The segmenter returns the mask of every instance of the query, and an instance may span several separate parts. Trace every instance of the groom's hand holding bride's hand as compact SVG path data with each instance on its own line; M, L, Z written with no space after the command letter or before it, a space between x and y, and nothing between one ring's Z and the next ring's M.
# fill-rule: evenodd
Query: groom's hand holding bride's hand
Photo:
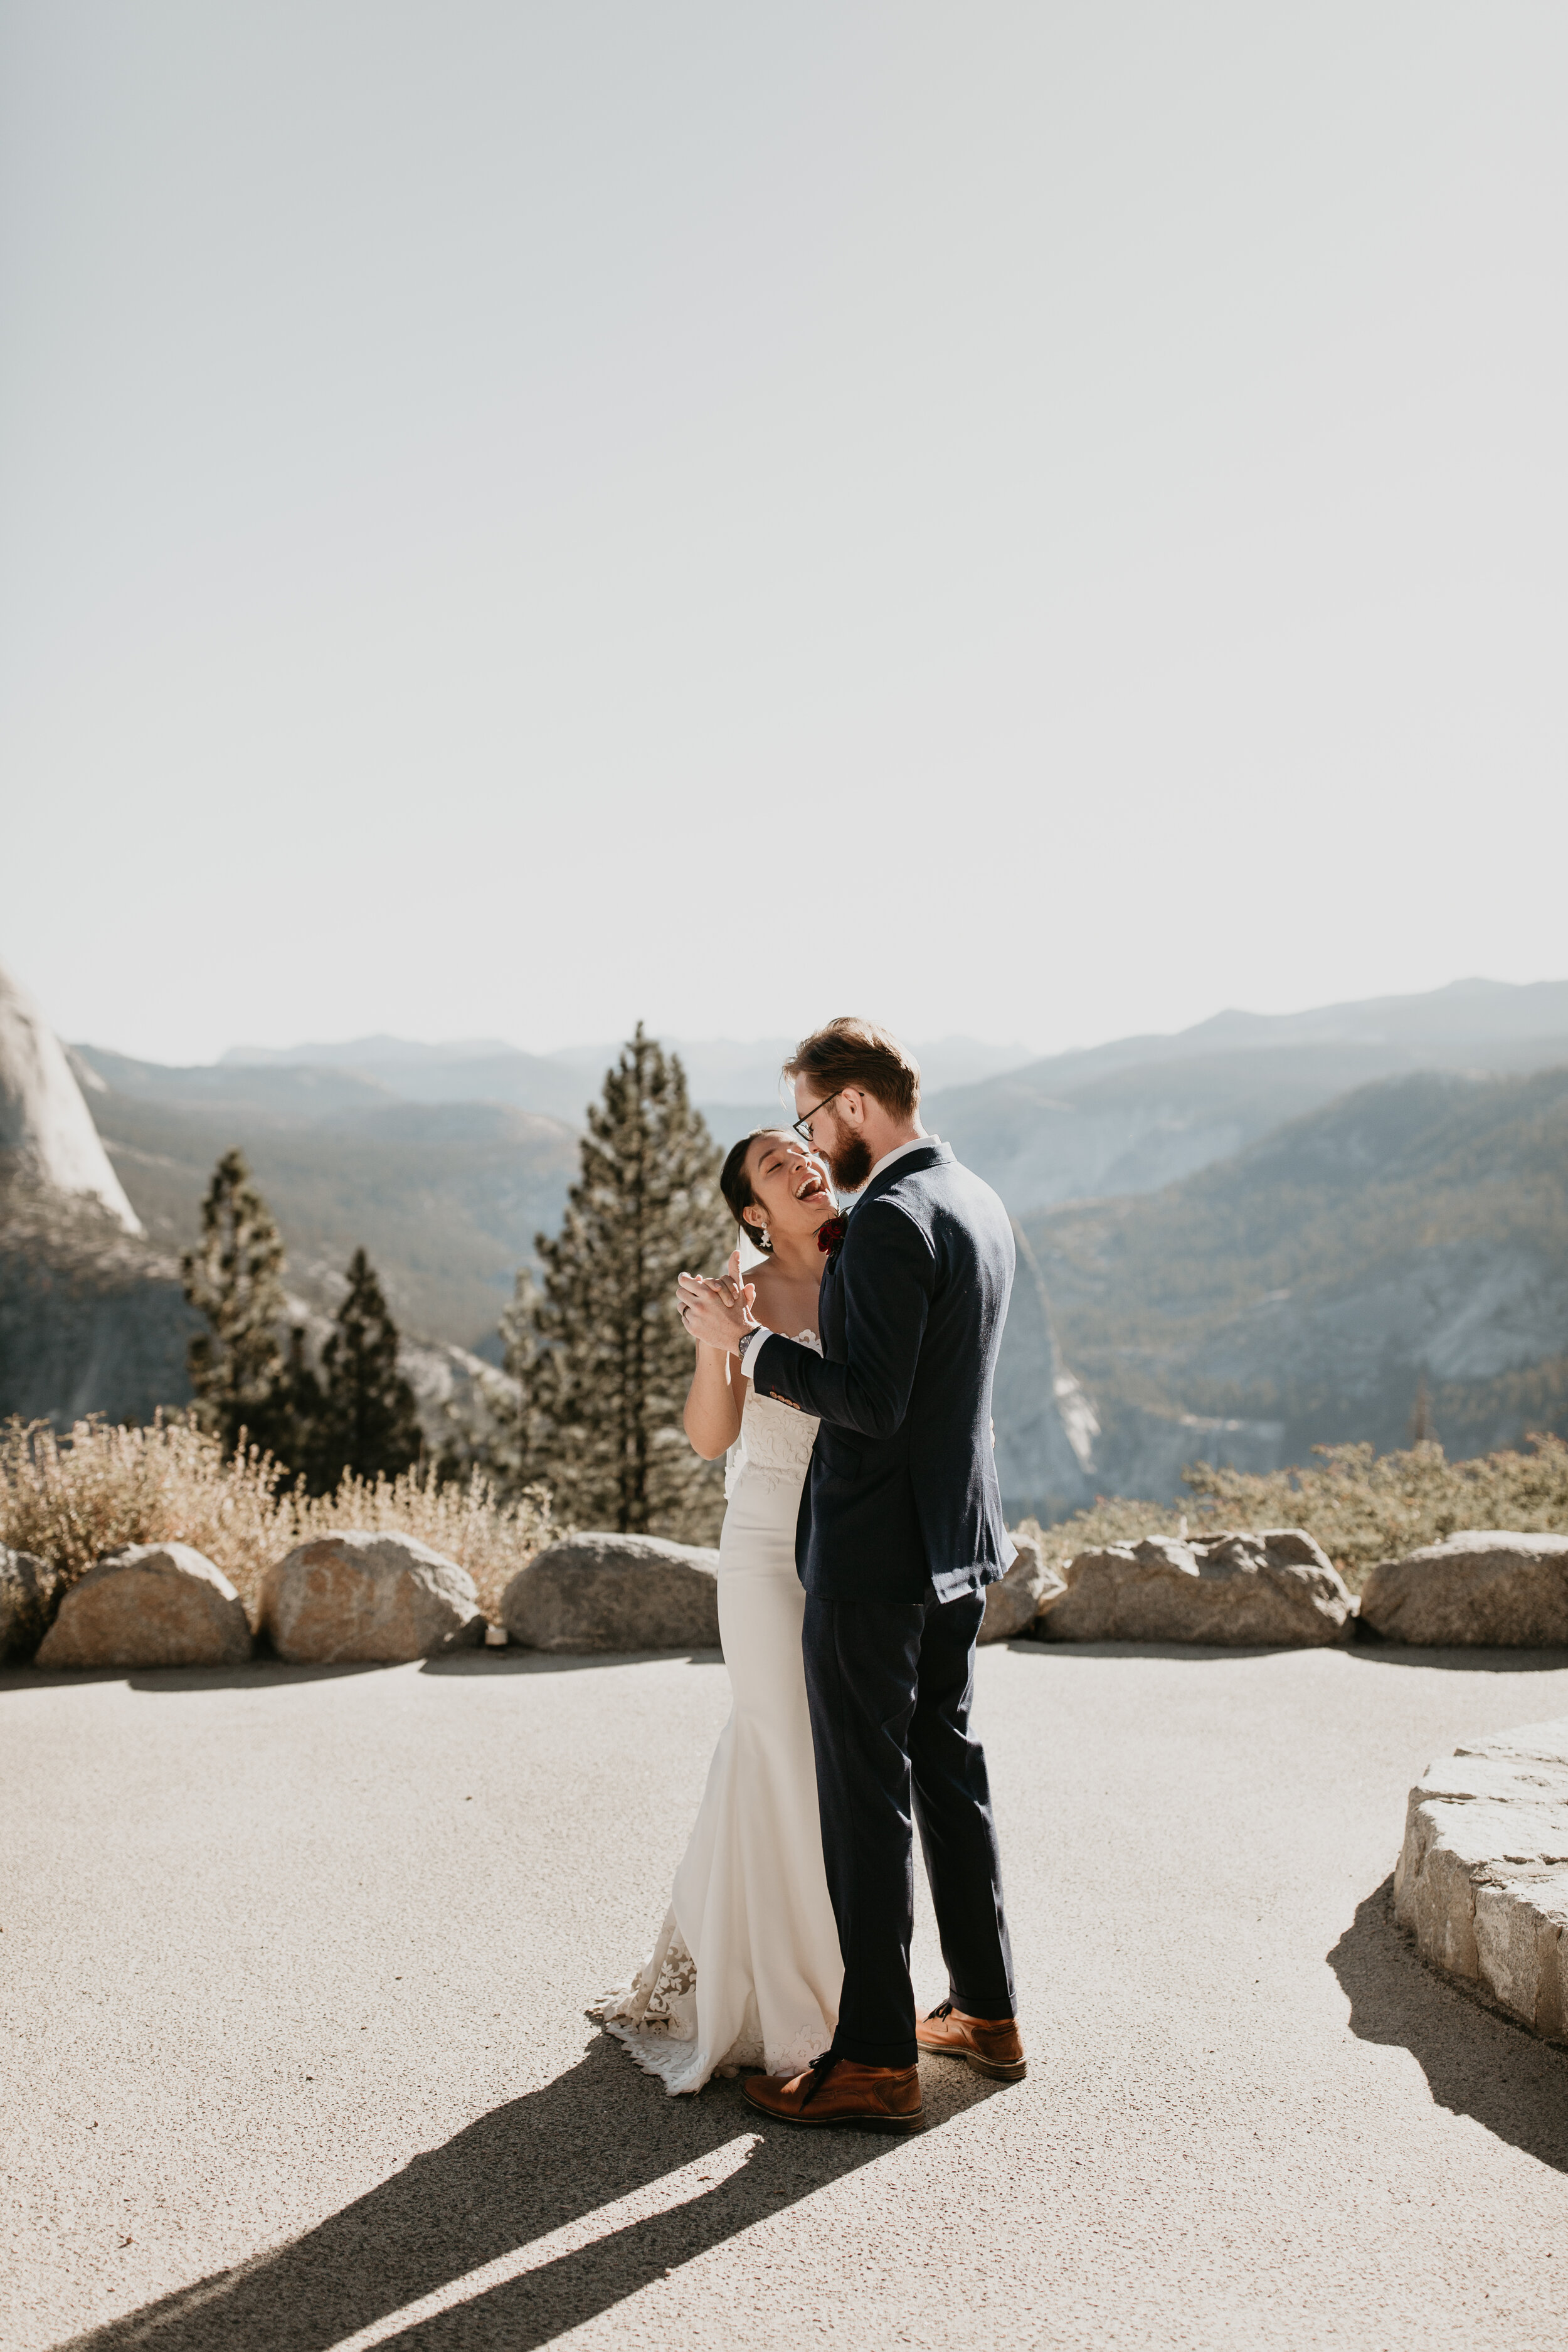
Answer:
M681 1273L678 1278L679 1310L685 1328L695 1340L726 1353L736 1354L748 1333L759 1327L752 1311L755 1296L754 1286L742 1281L739 1248L731 1255L725 1276L715 1281Z

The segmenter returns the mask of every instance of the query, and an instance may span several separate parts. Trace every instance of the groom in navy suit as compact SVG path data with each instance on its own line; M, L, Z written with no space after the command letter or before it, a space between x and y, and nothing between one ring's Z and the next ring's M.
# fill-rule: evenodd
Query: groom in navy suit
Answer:
M798 1131L826 1157L838 1190L860 1193L850 1214L820 1229L828 1255L818 1304L822 1356L755 1324L749 1301L681 1276L682 1314L692 1335L736 1352L757 1391L820 1419L802 1501L795 1549L806 1596L803 1641L826 1873L846 1968L833 2045L801 2076L749 2078L747 2098L783 2121L893 2131L921 2128L920 2049L951 2056L1005 2081L1025 2074L985 1760L968 1727L984 1585L1001 1577L1015 1553L1004 1528L991 1434L992 1381L1016 1263L1011 1226L1000 1200L920 1124L918 1066L889 1034L861 1019L839 1019L802 1043L784 1072L795 1083ZM918 2021L910 1974L913 1823L918 1822L950 1985L950 2000Z

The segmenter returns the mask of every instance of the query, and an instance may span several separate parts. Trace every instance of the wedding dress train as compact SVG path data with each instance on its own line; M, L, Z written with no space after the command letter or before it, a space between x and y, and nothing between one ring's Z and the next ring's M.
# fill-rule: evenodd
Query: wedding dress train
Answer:
M706 1789L658 1939L644 1968L591 2011L670 2093L695 2093L715 2072L763 2065L771 2074L796 2073L831 2043L843 1970L823 1864L813 1751L801 1654L804 1595L795 1569L795 1535L799 1498L817 1422L747 1387L740 1434L728 1457L718 1587L721 1634L734 1704L710 1765ZM816 1333L798 1337L815 1349Z

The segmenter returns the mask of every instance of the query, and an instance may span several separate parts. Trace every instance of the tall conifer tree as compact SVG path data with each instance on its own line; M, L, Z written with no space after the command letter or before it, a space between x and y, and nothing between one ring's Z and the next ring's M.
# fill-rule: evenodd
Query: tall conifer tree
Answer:
M558 1516L584 1527L710 1538L719 1511L719 1465L700 1463L684 1437L680 1415L692 1369L692 1347L677 1314L676 1278L679 1270L718 1271L729 1253L731 1226L718 1186L722 1158L688 1097L684 1071L639 1024L587 1114L579 1181L572 1188L563 1228L554 1239L538 1236L542 1286L520 1286L520 1313L511 1323L507 1363L522 1385L517 1475L550 1485Z
M367 1478L396 1476L418 1458L422 1441L413 1390L397 1369L398 1332L363 1247L356 1249L348 1270L349 1288L336 1313L334 1328L322 1348L319 1412L309 1442L310 1481L321 1491L331 1491L346 1470Z
M193 1336L187 1355L199 1420L232 1448L245 1429L255 1442L279 1452L277 1422L282 1360L277 1331L287 1308L280 1276L285 1254L276 1223L252 1181L242 1153L233 1149L218 1160L203 1206L203 1241L181 1258L182 1279L186 1297L205 1318L207 1328Z

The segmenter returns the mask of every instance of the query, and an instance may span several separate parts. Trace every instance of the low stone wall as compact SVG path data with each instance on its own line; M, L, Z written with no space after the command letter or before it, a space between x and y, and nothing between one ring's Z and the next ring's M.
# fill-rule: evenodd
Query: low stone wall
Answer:
M349 1530L299 1547L267 1570L261 1585L261 1630L285 1664L393 1663L426 1657L483 1640L485 1623L472 1580L459 1565L409 1537ZM251 1633L243 1604L230 1580L204 1555L184 1543L129 1546L99 1560L68 1587L36 1654L43 1670L129 1670L174 1666L227 1667L244 1664L252 1654ZM0 1554L0 1635L25 1625L40 1571L21 1554Z
M226 1667L241 1664L251 1655L251 1636L245 1609L233 1584L205 1556L186 1544L132 1545L104 1557L68 1588L37 1654L37 1665L47 1670L142 1669L174 1666Z
M1340 1642L1352 1631L1356 1603L1329 1559L1305 1529L1220 1532L1190 1542L1158 1537L1081 1553L1067 1565L1065 1590L1045 1600L1036 1633L1046 1642L1158 1642L1242 1646L1315 1646Z
M1045 1562L1032 1542L1018 1542L1015 1559L1003 1579L985 1587L984 1621L977 1639L983 1644L1026 1633L1046 1609L1068 1590L1061 1573Z
M1005 1578L987 1588L982 1643L1026 1638L1049 1643L1186 1643L1224 1646L1320 1646L1365 1635L1405 1643L1514 1646L1568 1643L1568 1535L1470 1530L1373 1569L1359 1605L1315 1539L1301 1528L1211 1532L1186 1541L1160 1536L1079 1553L1059 1570L1026 1540ZM493 1638L546 1651L629 1652L718 1646L718 1551L648 1537L585 1532L553 1543L511 1580L500 1604L504 1630L487 1630L472 1580L460 1566L407 1535L347 1530L306 1543L269 1568L261 1581L260 1633L284 1662L316 1664L408 1661ZM102 1559L69 1587L37 1654L40 1666L68 1668L235 1664L249 1654L249 1635L232 1584L201 1554L174 1543L135 1546ZM54 1576L46 1564L0 1549L0 1655L30 1654L52 1600Z
M607 1653L717 1647L719 1643L718 1551L650 1537L589 1532L570 1536L550 1546L511 1579L502 1597L502 1619L510 1639L525 1646L554 1653Z
M1568 1644L1568 1535L1466 1529L1397 1559L1379 1562L1370 1570L1360 1600L1363 1624L1384 1639L1416 1645L1526 1647Z
M1405 1839L1394 1877L1395 1916L1414 1936L1424 1958L1547 2040L1568 2041L1568 1718L1528 1726L1468 1743L1430 1767L1409 1795Z
M416 1539L402 1534L350 1530L302 1544L266 1571L261 1587L261 1628L285 1663L327 1664L406 1662L482 1643L485 1625L473 1580L463 1568Z

